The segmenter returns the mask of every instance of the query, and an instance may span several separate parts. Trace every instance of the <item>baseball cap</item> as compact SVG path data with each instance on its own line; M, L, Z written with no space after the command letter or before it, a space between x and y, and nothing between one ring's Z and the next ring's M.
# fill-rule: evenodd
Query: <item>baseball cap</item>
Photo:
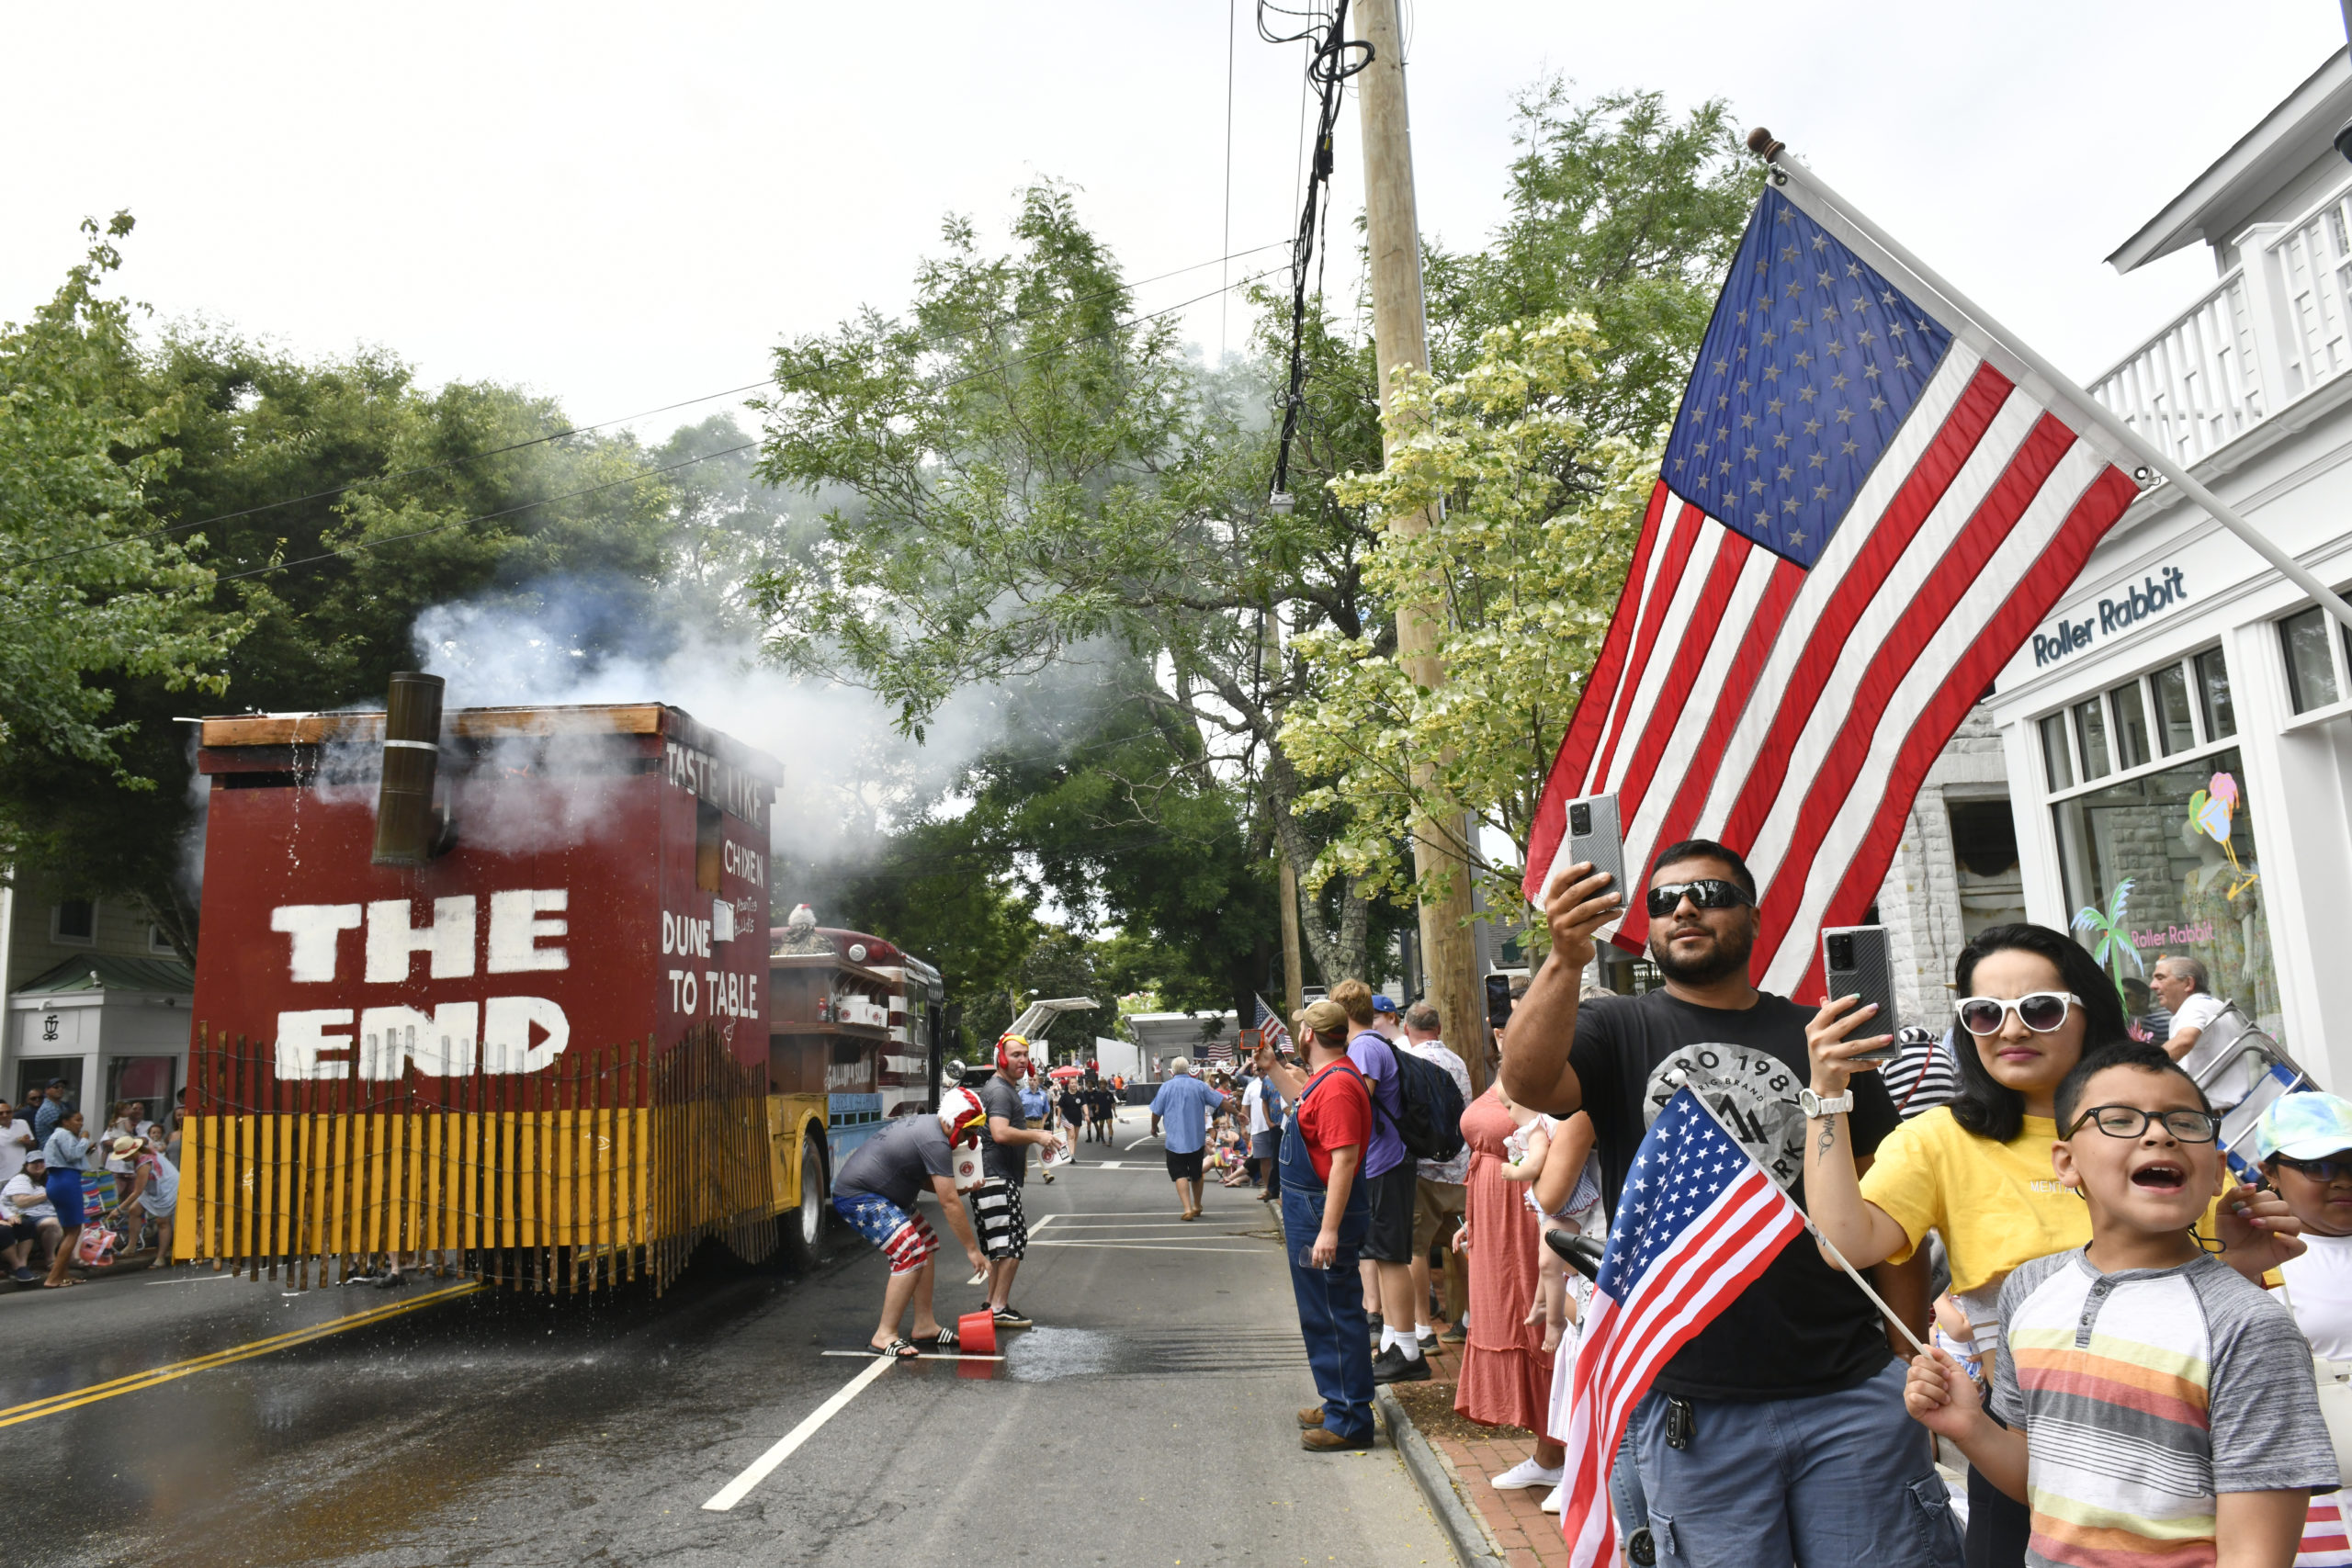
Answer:
M1326 998L1311 1002L1301 1011L1300 1021L1307 1029L1319 1034L1345 1031L1350 1021L1344 1007Z
M1375 994L1372 999L1372 1007L1374 1013L1401 1014L1401 1008L1396 1002L1385 994Z
M34 1164L46 1164L46 1155L43 1149L36 1147L28 1151L25 1158L24 1164L28 1166Z
M2268 1107L2256 1123L2254 1135L2256 1163L2268 1160L2276 1153L2297 1158L2317 1158L2352 1148L2352 1101L2320 1090L2287 1094Z

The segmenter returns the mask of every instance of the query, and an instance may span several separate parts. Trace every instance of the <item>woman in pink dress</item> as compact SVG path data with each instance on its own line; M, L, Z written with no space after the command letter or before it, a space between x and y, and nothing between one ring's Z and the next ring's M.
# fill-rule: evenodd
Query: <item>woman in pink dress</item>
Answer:
M1537 1434L1535 1457L1492 1479L1495 1487L1555 1487L1561 1481L1565 1450L1547 1428L1555 1357L1543 1348L1544 1325L1524 1322L1537 1292L1538 1219L1524 1201L1525 1185L1506 1179L1504 1140L1516 1131L1516 1122L1497 1087L1490 1087L1465 1110L1460 1126L1471 1156L1465 1180L1465 1213L1462 1235L1468 1257L1470 1325L1461 1357L1455 1406L1458 1413L1480 1424L1520 1427Z

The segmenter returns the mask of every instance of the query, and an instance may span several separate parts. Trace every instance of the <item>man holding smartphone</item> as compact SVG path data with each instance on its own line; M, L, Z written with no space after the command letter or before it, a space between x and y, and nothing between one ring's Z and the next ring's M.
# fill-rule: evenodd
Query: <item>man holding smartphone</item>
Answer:
M1803 1239L1785 1247L1737 1300L1662 1366L1629 1423L1628 1438L1661 1561L1694 1568L1793 1568L1793 1563L1854 1562L1879 1568L1926 1568L1959 1561L1960 1544L1941 1483L1903 1407L1904 1366L1893 1359L1878 1313L1864 1293ZM1876 1075L1858 1077L1846 1096L1816 1102L1811 1093L1806 1029L1817 1015L1754 987L1747 966L1758 927L1754 881L1740 855L1718 842L1690 840L1657 852L1645 892L1650 953L1667 984L1646 996L1579 998L1580 973L1594 956L1596 932L1622 914L1622 894L1587 863L1555 876L1544 904L1553 949L1514 1011L1500 1077L1509 1097L1559 1117L1586 1111L1595 1125L1605 1201L1615 1210L1648 1122L1681 1086L1702 1095L1740 1143L1802 1204L1802 1147L1816 1116L1846 1111L1858 1159L1863 1162L1898 1119Z

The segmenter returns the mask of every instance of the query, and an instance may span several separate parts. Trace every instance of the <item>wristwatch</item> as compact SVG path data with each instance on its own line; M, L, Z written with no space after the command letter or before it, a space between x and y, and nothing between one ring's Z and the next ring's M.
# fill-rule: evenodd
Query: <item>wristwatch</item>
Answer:
M1835 1098L1822 1098L1807 1087L1799 1090L1798 1102L1804 1114L1809 1121L1842 1112L1850 1112L1855 1103L1855 1095L1851 1089Z

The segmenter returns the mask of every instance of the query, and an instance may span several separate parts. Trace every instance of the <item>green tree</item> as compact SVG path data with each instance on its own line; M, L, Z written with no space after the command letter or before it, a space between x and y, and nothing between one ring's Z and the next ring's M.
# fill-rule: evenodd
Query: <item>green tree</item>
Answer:
M222 689L224 659L250 622L213 607L213 574L196 558L204 541L159 535L151 502L174 468L169 444L186 412L176 394L140 383L130 305L101 291L122 260L116 243L132 230L128 213L104 227L86 220L87 254L30 321L0 329L0 756L32 766L74 765L121 787L152 787L125 760L123 749L138 720L120 710L114 681L142 679L167 692ZM28 824L10 815L6 821L20 850Z

